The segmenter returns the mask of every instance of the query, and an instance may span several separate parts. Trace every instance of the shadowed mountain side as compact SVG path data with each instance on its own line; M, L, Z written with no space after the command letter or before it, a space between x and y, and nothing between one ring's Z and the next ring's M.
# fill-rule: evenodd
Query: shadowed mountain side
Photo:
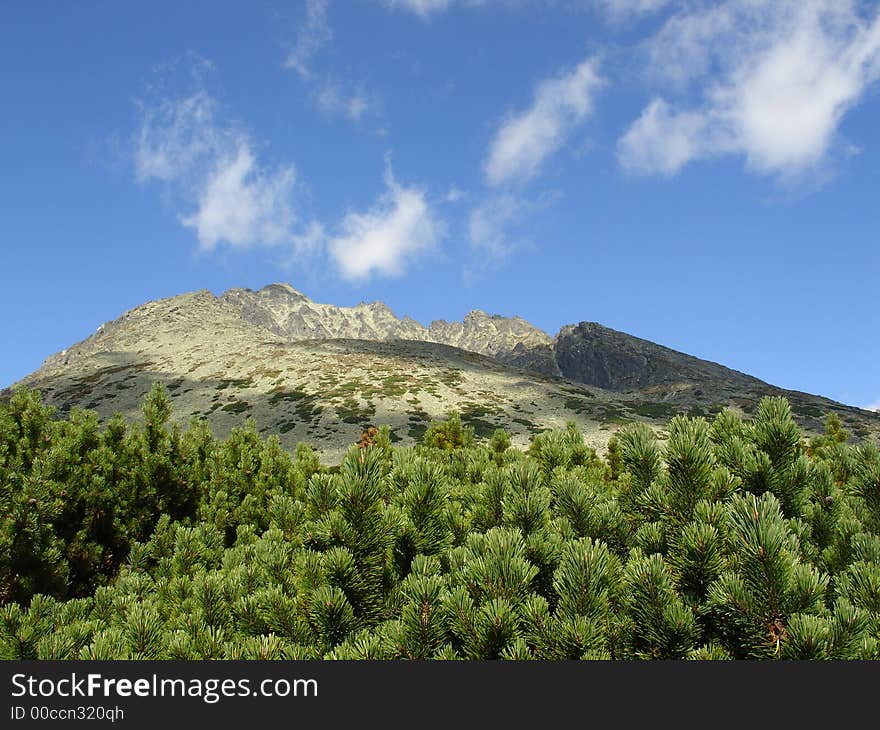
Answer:
M823 397L778 387L738 371L590 322L562 327L554 345L556 360L564 377L594 387L616 392L638 412L655 415L686 410L699 414L723 404L735 406L746 414L753 414L763 396L784 396L790 401L794 414L804 428L810 431L822 431L825 414L835 412L855 435L863 437L880 432L880 414L841 404Z
M655 386L675 386L684 383L725 383L732 387L743 388L768 387L763 381L715 363L697 358L661 345L608 328L594 322L582 322L577 325L569 325L561 329L554 344L555 356L561 373L564 377L590 385L616 391L640 390Z
M488 437L497 426L509 430L516 446L526 446L533 434L574 421L593 447L603 452L609 437L623 424L636 420L650 422L657 430L676 412L710 416L723 404L676 404L605 391L557 378L545 378L506 367L486 357L438 344L406 341L378 342L350 340L326 340L289 343L261 342L245 352L227 352L225 362L203 362L196 359L185 374L146 358L142 352L93 353L78 359L76 368L49 376L30 378L26 384L42 391L46 402L65 412L75 405L94 409L104 422L117 412L132 420L140 419L140 401L156 381L164 384L172 400L175 421L184 426L192 417L207 419L215 434L222 437L251 417L262 434L276 433L287 450L302 440L313 445L325 462L335 463L368 425L390 425L394 440L406 445L420 439L431 419L443 418L455 409L480 437ZM801 423L821 427L822 410L807 418L795 402L795 414ZM862 430L864 424L841 412L845 425ZM728 403L749 414L754 402Z
M328 340L287 343L265 342L247 354L236 353L232 364L223 363L224 377L218 377L216 363L204 363L184 376L134 352L95 353L78 358L76 370L28 379L25 385L42 391L45 401L65 413L75 406L94 409L104 422L117 412L134 421L140 417L140 401L156 381L164 384L172 401L175 421L185 425L192 417L208 419L215 434L223 436L252 417L260 433L277 433L286 449L301 441L311 443L326 461L337 461L367 425L390 425L395 442L412 443L420 438L430 421L457 410L480 437L488 437L498 426L509 430L516 445L526 446L532 435L548 428L563 428L568 420L576 421L595 448L602 449L615 426L628 420L617 406L606 402L602 393L557 379L542 378L508 368L482 356L435 343Z

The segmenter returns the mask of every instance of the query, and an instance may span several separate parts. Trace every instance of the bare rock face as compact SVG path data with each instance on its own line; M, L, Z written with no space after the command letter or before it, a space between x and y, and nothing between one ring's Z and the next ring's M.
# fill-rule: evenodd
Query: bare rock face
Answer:
M466 315L463 322L435 321L427 328L409 317L398 318L383 302L361 303L354 307L342 307L314 302L287 284L271 284L256 292L249 289L232 289L219 296L220 301L238 308L244 320L293 341L315 339L409 340L446 344L493 358L503 363L547 375L559 376L552 353L552 337L518 317L506 318L476 310Z
M256 292L249 289L231 289L218 297L221 301L238 307L244 320L267 329L292 341L311 339L338 339L342 338L376 340L399 339L425 339L418 336L426 329L409 318L401 320L382 302L362 303L355 307L341 307L313 302L304 295L286 284L271 284Z
M463 322L447 322L443 320L434 320L428 330L428 340L450 345L489 356L511 366L551 376L560 376L552 351L553 338L519 317L506 318L498 315L490 315L480 310L474 310L465 316Z
M636 337L607 328L594 322L582 322L577 325L569 325L562 328L554 344L556 362L563 376L575 381L615 391L638 390L654 386L671 386L684 383L699 383L722 382L746 388L765 384L754 378L712 362L706 361Z

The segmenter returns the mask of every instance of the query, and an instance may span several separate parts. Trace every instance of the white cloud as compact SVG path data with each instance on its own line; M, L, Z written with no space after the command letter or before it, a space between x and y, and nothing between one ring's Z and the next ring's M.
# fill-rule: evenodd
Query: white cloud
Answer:
M396 182L389 166L385 178L387 189L376 204L365 213L349 212L342 221L339 234L328 241L328 249L344 278L353 280L367 278L374 272L388 276L400 276L410 262L422 254L435 248L442 234L442 225L434 215L424 193L420 189L404 187Z
M880 76L880 12L866 18L855 0L730 0L701 10L682 13L668 21L648 46L652 64L680 91L697 83L699 99L696 104L655 99L622 137L617 148L621 165L633 172L672 174L693 160L731 153L742 155L751 170L791 178L822 166L833 147L842 118Z
M312 58L317 51L332 39L332 31L327 18L327 12L329 0L306 0L306 18L286 59L285 66L296 71L302 79L308 80L312 79L311 62Z
M873 411L880 413L880 400L879 400L871 404L864 406L864 410Z
M756 34L763 25L756 16L747 20L747 6L737 0L724 0L713 5L695 5L672 16L643 44L647 55L647 76L671 83L679 88L696 79L703 79L719 67L732 65L747 52L742 43L750 43L749 32ZM758 12L765 4L764 0L756 0ZM718 40L727 40L727 45L719 44ZM744 41L735 42L740 35Z
M484 165L485 178L490 185L496 186L511 182L527 180L535 175L544 161L561 147L574 129L592 112L594 96L603 83L597 72L598 60L591 57L556 78L543 81L537 86L531 106L522 113L509 117L497 132Z
M220 159L206 178L199 194L198 208L192 215L182 218L183 225L195 229L202 249L211 250L223 241L234 247L245 248L257 245L273 246L285 243L294 243L293 227L296 220L291 204L295 179L294 168L288 167L270 174L259 168L247 143L242 141L234 154Z
M201 251L212 251L222 245L241 250L266 246L281 251L281 260L300 267L311 265L328 251L344 279L362 279L374 273L389 276L401 275L412 260L436 247L443 230L422 190L397 183L388 165L385 178L387 190L367 212L350 212L342 218L335 236L330 237L321 221L300 222L294 203L298 189L293 165L269 166L261 162L251 137L235 124L221 118L216 101L201 87L188 96L165 97L140 105L141 121L133 137L133 161L138 182L162 182L174 202L189 211L179 216L181 224L195 232ZM356 99L348 99L346 113L356 116L361 113Z
M708 132L709 122L702 113L689 111L675 112L663 99L655 99L632 125L618 143L618 156L623 167L632 172L651 173L670 175L675 173L691 160L705 153L708 146L704 140Z
M248 135L230 123L223 123L218 118L216 102L201 88L189 96L162 99L154 104L141 104L141 122L134 136L134 163L136 178L141 182L158 181L164 183L172 194L183 205L195 209L181 217L181 224L195 230L202 250L211 250L223 243L235 248L288 245L299 249L305 239L295 229L297 218L293 208L295 172L290 164L272 170L259 163Z

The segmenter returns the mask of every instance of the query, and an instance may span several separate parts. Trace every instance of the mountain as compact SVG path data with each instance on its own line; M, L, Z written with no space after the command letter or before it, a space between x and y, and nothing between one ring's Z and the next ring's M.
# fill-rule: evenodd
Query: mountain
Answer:
M489 315L479 310L471 311L461 323L436 320L426 327L406 316L399 320L383 302L362 303L353 308L315 303L287 284L272 284L256 292L249 289L235 288L221 295L220 300L239 308L244 320L291 340L316 339L414 340L444 344L491 357L500 362L549 375L560 375L553 354L553 338L519 317L508 318Z
M570 379L615 391L626 391L665 387L672 390L684 384L729 384L739 389L753 387L769 387L763 381L730 369L603 326L593 322L583 322L577 325L568 325L562 328L554 343L555 359L561 374Z
M337 459L368 424L389 424L395 440L408 443L418 439L432 418L442 418L454 409L484 437L500 426L511 432L515 444L525 446L533 434L574 420L590 444L601 450L620 424L641 419L659 427L676 412L706 416L727 405L752 414L763 395L786 395L802 427L820 431L825 412L838 412L845 426L861 438L880 435L880 416L815 396L777 388L745 374L588 322L563 327L555 338L517 317L507 318L473 311L460 322L433 321L427 328L409 317L399 318L380 301L345 308L315 302L286 284L272 284L258 291L236 288L217 296L206 290L146 303L105 324L90 337L50 357L20 384L41 390L46 401L65 413L75 406L93 408L103 420L118 412L137 419L139 401L155 381L164 383L172 399L177 420L184 423L192 417L206 417L220 436L252 417L261 433L277 433L288 449L301 440L312 443L327 461Z

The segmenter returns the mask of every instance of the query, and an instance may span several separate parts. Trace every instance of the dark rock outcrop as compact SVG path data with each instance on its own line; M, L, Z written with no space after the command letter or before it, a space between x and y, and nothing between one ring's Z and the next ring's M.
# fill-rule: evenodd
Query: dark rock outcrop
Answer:
M639 390L654 386L670 386L679 384L718 383L747 387L766 384L757 379L739 372L603 326L593 322L582 322L577 325L569 325L562 328L554 343L555 360L562 375L571 380L613 391Z

